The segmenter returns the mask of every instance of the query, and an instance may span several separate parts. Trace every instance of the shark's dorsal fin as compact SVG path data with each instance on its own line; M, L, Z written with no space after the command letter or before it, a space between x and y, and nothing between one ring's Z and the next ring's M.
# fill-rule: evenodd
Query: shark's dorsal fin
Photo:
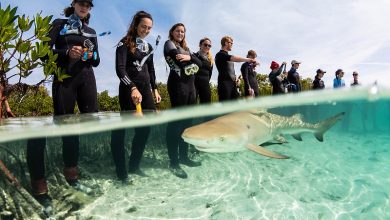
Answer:
M263 147L254 145L255 144L249 144L245 147L250 150L265 156L278 159L288 159L289 157L287 156L278 154L268 150Z
M299 141L303 141L302 140L301 134L292 134L292 137L297 140Z

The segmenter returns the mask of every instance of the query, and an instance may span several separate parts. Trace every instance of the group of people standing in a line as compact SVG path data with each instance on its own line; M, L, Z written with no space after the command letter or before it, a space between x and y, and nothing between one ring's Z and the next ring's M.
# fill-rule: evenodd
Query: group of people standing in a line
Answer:
M273 88L271 93L275 95L280 94L291 92L297 92L301 91L302 87L300 81L300 76L297 71L301 63L296 60L292 60L291 64L292 66L290 70L286 73L286 62L283 62L281 66L273 60L270 66L271 72L269 75L269 80L271 83ZM326 71L322 70L323 69L318 69L312 84L312 89L317 90L325 88L325 84L322 79ZM335 77L333 81L333 88L337 88L344 87L345 83L343 79L344 73L343 69L338 69L335 73ZM360 85L358 78L358 72L354 71L352 75L353 75L353 81L350 86Z
M184 24L178 22L169 29L169 38L164 45L164 57L170 69L167 85L172 108L195 104L198 95L201 103L207 103L211 101L211 94L209 84L214 62L218 70L218 94L221 101L239 98L237 87L238 80L234 71L234 62L245 62L241 68L246 96L259 96L259 88L254 69L258 64L256 51L250 50L246 58L229 54L233 45L233 39L227 35L221 39L221 49L216 55L214 60L210 52L212 41L208 38L200 39L198 52L192 53L188 47L186 40L186 29ZM93 0L72 0L71 6L64 9L64 13L67 19L56 19L53 23L49 35L51 39L49 43L54 53L58 55L57 65L66 71L70 77L60 81L55 78L52 86L54 115L74 114L74 110L76 103L81 113L89 113L98 112L96 83L93 68L99 65L100 61L97 38L95 30L88 26L90 15L90 11L93 6ZM134 111L140 103L143 110L155 111L155 103L161 102L161 97L157 88L153 54L155 48L144 40L153 29L153 18L148 12L140 11L134 15L127 33L118 43L116 50L116 73L119 79L119 99L121 111ZM118 179L125 183L129 181L128 173L145 176L140 167L141 160L150 132L150 127L135 127L128 167L125 160L125 137L126 131L122 129L112 131L111 140L111 149ZM33 194L38 201L47 209L51 208L51 199L48 194L48 189L45 177L44 150L46 143L46 138L28 139L27 150L27 162L30 174ZM182 140L181 135L184 129L190 125L190 121L183 122L170 122L167 126L166 138L169 160L169 170L178 177L186 179L187 175L180 165L184 165L192 167L201 166L200 162L191 160L188 156L188 145ZM67 136L62 138L63 145L62 149L64 165L63 173L67 182L77 190L87 192L91 190L78 181L79 136ZM274 61L271 65L271 75L274 94L285 92L282 82L276 80L285 69L286 63L280 66ZM299 76L297 72L299 61L294 61L287 77L292 91L300 91Z

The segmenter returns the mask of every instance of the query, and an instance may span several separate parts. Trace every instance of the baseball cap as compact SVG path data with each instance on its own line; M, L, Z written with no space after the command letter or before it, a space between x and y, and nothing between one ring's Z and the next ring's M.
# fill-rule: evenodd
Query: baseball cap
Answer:
M297 64L299 64L302 63L296 60L292 60L291 63L292 65Z
M85 2L90 4L92 8L94 6L92 1L94 0L75 0L75 2Z
M325 73L327 72L321 69L319 69L315 72L318 73Z

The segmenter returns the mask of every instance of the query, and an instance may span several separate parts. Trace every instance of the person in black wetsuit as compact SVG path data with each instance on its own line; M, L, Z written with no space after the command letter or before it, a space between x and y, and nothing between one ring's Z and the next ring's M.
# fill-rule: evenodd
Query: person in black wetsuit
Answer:
M255 70L257 63L254 63L246 62L242 64L241 69L241 73L244 83L244 92L245 96L250 97L258 97L259 95L259 87L257 79ZM249 50L247 56L247 58L256 59L257 55L255 51L253 50Z
M58 55L57 62L57 66L63 69L70 77L60 81L55 77L52 86L52 90L54 113L55 116L70 114L74 114L74 110L76 102L81 113L88 113L97 112L97 93L95 76L92 67L98 66L100 62L96 34L95 30L88 26L90 16L89 12L93 5L92 0L74 0L69 8L65 8L64 13L68 19L57 19L53 21L52 28L49 33L50 40L49 43L54 53ZM48 195L48 190L45 178L44 150L46 143L46 138L28 139L27 148L27 162L30 174L33 194L38 201L48 209L51 207L51 199ZM65 165L63 170L66 181L73 187L78 190L86 192L91 190L78 182L79 136L67 136L62 138L63 142L63 160ZM84 54L84 44L87 39L94 45L92 50Z
M200 65L199 70L195 75L195 86L197 95L199 98L199 102L202 103L210 103L211 101L211 96L210 81L212 74L213 66L214 62L210 50L212 46L211 41L208 37L201 39L199 43L200 50L195 54L201 62L201 67Z
M237 90L238 83L234 68L234 62L243 62L256 63L256 60L251 58L245 58L228 54L228 52L232 50L233 43L233 39L228 36L224 36L221 40L221 45L222 47L220 51L216 54L215 59L216 66L219 73L218 76L218 91L219 101L229 100L233 100L239 98L239 94Z
M298 72L297 71L301 63L302 62L300 62L296 60L292 60L291 64L292 66L290 70L288 72L287 79L289 83L288 87L288 91L291 92L300 92L302 88L301 87L300 76Z
M183 106L196 104L196 92L194 82L195 77L194 74L198 71L201 64L200 60L195 55L190 52L185 39L185 34L186 30L184 24L179 23L174 25L173 25L169 32L169 40L166 41L164 47L164 54L166 61L170 68L170 71L167 84L171 105L174 108ZM185 121L177 121L168 123L166 131L166 138L168 151L168 155L170 160L169 170L178 177L183 178L187 178L187 174L179 165L179 163L192 167L201 165L200 162L196 162L189 159L188 154L188 144L183 141L181 135L185 128L191 126L191 120L187 120Z
M322 79L322 78L326 72L326 71L321 70L323 69L319 69L316 71L316 75L314 80L313 81L313 87L312 85L313 90L318 90L323 89L325 88L325 84L323 80Z
M272 60L270 67L271 71L269 75L269 81L271 82L272 86L272 94L275 95L279 94L283 94L286 92L283 83L284 77L285 79L286 72L282 72L284 71L287 64L286 62L283 62L281 67L277 62L273 61Z
M136 110L136 104L140 103L143 110L155 110L153 95L154 94L157 104L162 100L157 89L155 72L152 52L153 48L152 45L147 43L145 39L149 34L153 25L153 21L152 17L149 13L142 11L138 11L134 16L126 36L119 42L116 51L116 73L120 80L119 89L119 102L122 111ZM150 127L136 127L132 143L131 153L129 161L129 172L143 176L145 175L139 168L141 160L150 131ZM128 176L125 163L125 129L112 131L111 140L111 148L118 178L124 182L128 182ZM144 65L140 66L145 57Z

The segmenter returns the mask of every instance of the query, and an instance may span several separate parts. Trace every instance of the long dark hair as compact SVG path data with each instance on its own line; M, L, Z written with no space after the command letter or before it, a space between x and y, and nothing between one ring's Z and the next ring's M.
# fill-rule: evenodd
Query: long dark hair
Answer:
M74 9L75 0L73 0L71 6L67 7L63 10L63 14L65 17L69 17L73 14L75 13L75 7ZM86 24L89 24L89 20L91 16L89 12L88 14L85 18L81 19L82 22Z
M185 32L186 32L186 28L185 28L184 24L180 23L176 23L178 24L173 25L169 31L169 39L175 43L176 44L177 44L184 49L184 50L189 51L189 49L186 42L185 38L185 34L183 39L182 42L177 42L174 40L173 33L176 28L180 26L182 26L183 27Z
M137 28L140 23L142 19L147 18L153 21L151 14L148 13L144 11L138 11L133 17L132 21L130 25L126 35L121 41L129 47L130 51L134 54L136 51L136 44L137 32Z

